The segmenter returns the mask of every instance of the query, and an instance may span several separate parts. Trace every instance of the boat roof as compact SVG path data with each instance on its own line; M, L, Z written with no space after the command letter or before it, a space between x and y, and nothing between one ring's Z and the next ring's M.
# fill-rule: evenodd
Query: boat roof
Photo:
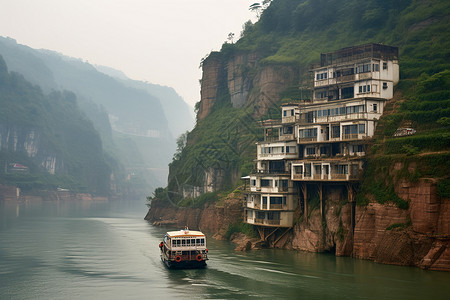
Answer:
M198 231L188 230L180 230L176 231L171 231L167 232L167 236L170 237L203 237L205 236L202 232Z

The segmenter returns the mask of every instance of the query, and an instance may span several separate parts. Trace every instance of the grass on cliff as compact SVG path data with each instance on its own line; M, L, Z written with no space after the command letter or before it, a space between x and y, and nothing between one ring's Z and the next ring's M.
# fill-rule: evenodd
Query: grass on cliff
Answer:
M259 237L257 232L256 231L254 226L241 221L232 224L228 226L227 230L224 236L228 241L234 233L242 233L251 238L257 238Z
M357 200L358 204L363 205L367 204L371 195L379 204L390 200L400 208L407 209L408 205L407 201L401 199L395 194L394 187L403 179L415 184L420 178L431 178L437 181L438 193L441 197L448 197L450 157L450 71L446 70L430 76L424 74L414 81L414 88L406 89L403 93L407 100L393 105L396 100L391 100L391 112L381 117L374 140L367 157L367 167ZM413 136L393 137L394 133L398 127L411 127L418 131Z

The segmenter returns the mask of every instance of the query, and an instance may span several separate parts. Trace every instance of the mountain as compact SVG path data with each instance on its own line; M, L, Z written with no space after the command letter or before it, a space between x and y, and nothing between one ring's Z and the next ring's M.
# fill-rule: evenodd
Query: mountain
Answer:
M175 137L192 126L192 117L186 103L170 88L133 81L127 78L120 72L107 67L99 68L81 60L72 58L49 50L37 50L18 44L13 39L0 37L0 51L11 70L22 74L29 81L42 87L43 91L47 92L64 89L74 92L77 96L79 105L92 120L96 129L100 132L106 150L119 160L125 162L125 168L133 178L141 177L142 187L148 191L166 182L167 174L167 166L170 161L175 150ZM130 143L134 143L132 153L127 147ZM165 117L170 115L170 121Z
M2 164L2 172L0 172L0 182L15 185L25 191L36 189L50 189L55 190L58 186L78 192L88 192L98 195L110 195L110 185L117 183L110 180L112 174L119 178L117 163L103 151L101 140L92 123L78 107L75 94L67 91L62 92L56 91L46 94L37 86L33 85L24 79L22 75L13 72L9 73L5 62L0 55L0 160Z
M168 120L169 129L174 136L177 137L188 130L192 129L194 122L193 108L192 108L185 102L181 96L179 96L173 88L152 83L134 80L129 79L123 72L109 67L101 66L95 66L99 71L119 80L127 86L145 91L159 99L165 114Z

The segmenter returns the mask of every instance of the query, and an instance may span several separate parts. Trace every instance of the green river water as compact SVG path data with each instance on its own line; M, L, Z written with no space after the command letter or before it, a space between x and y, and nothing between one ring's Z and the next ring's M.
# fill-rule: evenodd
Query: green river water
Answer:
M330 254L320 254L271 249L247 252L234 252L233 244L208 238L209 259L207 268L198 270L169 270L160 262L158 245L167 228L155 227L143 220L147 209L142 201L101 203L79 202L44 203L0 203L0 299L230 299L450 299L450 273L423 270L416 268L385 265L344 257L336 257Z

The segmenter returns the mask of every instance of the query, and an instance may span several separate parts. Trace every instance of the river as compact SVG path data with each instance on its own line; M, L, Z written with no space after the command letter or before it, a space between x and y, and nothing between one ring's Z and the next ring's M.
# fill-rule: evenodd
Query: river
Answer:
M147 211L143 201L125 202L65 202L55 203L45 201L41 203L22 203L0 202L0 299L233 299L272 298L291 299L450 299L450 273L421 270L417 268L376 264L372 262L330 255L271 249L247 252L235 252L231 243L208 238L209 258L207 269L196 270L169 270L160 262L158 245L166 229L155 227L142 219Z

